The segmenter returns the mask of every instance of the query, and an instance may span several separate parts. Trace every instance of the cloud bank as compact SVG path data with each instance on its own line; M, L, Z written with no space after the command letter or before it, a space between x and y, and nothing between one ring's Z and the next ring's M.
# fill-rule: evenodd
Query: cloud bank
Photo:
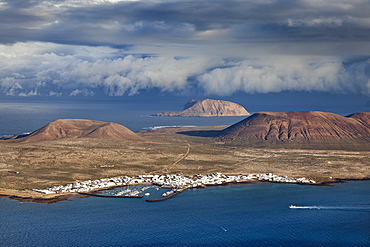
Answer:
M19 43L9 46L0 45L0 72L2 76L0 80L1 91L5 94L10 95L28 96L40 94L54 96L65 94L72 96L82 95L92 96L96 90L103 90L106 94L114 96L131 95L136 94L143 90L155 88L164 92L185 94L195 92L204 94L229 95L238 92L257 93L280 92L286 90L352 93L361 93L370 94L370 59L365 59L347 64L338 58L332 57L321 58L311 57L290 57L247 59L232 60L199 56L195 57L147 57L130 55L118 56L120 50L104 47L79 47L40 43Z
M0 89L2 94L23 96L46 95L94 96L99 89L108 95L116 96L136 94L143 90L155 88L164 92L186 94L192 93L230 95L237 92L258 93L279 92L287 90L355 93L370 94L370 0L329 0L325 1L309 0L250 0L246 1L234 0L225 1L217 0L145 0L140 1L118 0L0 0Z

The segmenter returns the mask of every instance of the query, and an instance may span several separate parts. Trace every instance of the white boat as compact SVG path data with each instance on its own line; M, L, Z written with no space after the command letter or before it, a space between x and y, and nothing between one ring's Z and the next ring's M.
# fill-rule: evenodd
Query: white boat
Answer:
M291 205L290 204L289 208L297 208L297 206Z

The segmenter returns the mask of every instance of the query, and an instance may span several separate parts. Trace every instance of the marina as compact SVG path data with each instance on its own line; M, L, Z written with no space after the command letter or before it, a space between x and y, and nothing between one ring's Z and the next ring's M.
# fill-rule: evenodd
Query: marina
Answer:
M170 190L163 193L161 198L149 199L146 201L162 201L179 194L187 189L194 188L202 188L208 186L217 186L238 183L249 183L257 181L277 183L315 184L317 183L313 180L302 177L300 178L290 178L287 176L278 176L271 173L263 174L231 175L233 176L225 175L221 173L212 173L214 174L204 175L199 174L192 176L186 176L179 174L153 175L141 175L134 177L125 176L83 181L65 185L51 187L46 189L33 189L34 191L45 194L76 193L87 195L105 197L130 198L141 198L145 196L150 196L150 193L145 191L156 186L156 188L166 188ZM112 193L105 192L101 193L98 191L109 191L110 188L116 188L122 186L122 190ZM146 185L143 187L135 187L138 185Z

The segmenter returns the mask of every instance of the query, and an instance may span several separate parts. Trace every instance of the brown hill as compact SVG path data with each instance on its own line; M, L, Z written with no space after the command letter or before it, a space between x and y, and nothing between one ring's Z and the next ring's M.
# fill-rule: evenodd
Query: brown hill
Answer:
M2 138L8 140L12 142L30 142L47 141L63 139L70 138L81 138L104 139L122 140L135 141L143 141L144 139L125 127L116 123L77 119L59 119L61 120L56 120L37 130L27 135L23 135L15 136L8 138Z
M360 113L356 113L348 116L350 118L356 119L356 120L364 125L369 128L370 128L370 113L368 112L358 112Z
M245 108L238 104L231 102L227 101L206 99L205 100L199 101L191 100L185 104L183 111L179 112L166 112L154 114L151 116L167 116L188 117L208 117L231 116L246 116L251 115Z
M303 144L327 146L335 145L339 146L358 145L370 146L370 112L357 113L346 117L331 113L308 111L301 112L263 112L257 113L223 130L219 136L222 141L232 141L241 143L245 142L250 143L258 143L259 145L282 144L288 144L292 145L299 144Z

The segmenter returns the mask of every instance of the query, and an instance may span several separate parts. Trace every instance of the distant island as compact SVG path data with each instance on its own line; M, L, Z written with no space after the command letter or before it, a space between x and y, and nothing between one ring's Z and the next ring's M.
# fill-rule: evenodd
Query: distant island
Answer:
M234 116L247 116L251 114L243 107L239 104L227 101L219 100L206 99L200 101L192 100L188 101L184 106L184 110L180 112L164 112L160 113L152 114L152 116L161 116L182 117L211 117Z

